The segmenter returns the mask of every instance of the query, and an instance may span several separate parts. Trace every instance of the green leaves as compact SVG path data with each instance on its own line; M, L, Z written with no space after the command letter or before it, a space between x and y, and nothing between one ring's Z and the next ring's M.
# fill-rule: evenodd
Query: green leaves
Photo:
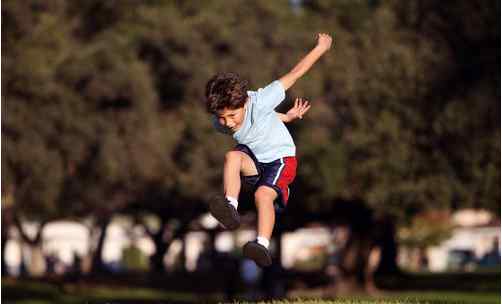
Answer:
M99 209L107 201L106 207L114 211L133 202L151 206L180 205L188 201L197 206L210 191L219 191L224 152L233 146L232 140L214 132L202 104L206 80L218 71L234 71L249 79L252 90L263 86L285 74L314 45L316 32L336 33L335 46L288 93L285 109L296 96L310 99L313 107L304 120L288 125L298 146L299 168L292 199L312 210L321 210L339 199L363 198L376 210L391 213L404 219L421 210L473 206L500 211L500 105L499 72L495 69L500 35L493 25L496 18L489 13L495 2L479 7L464 3L353 1L338 1L336 6L320 1L308 1L293 9L288 1L255 1L242 10L242 2L133 1L104 3L100 1L33 3L10 1L3 6L3 57L2 187L13 186L19 211L38 218Z

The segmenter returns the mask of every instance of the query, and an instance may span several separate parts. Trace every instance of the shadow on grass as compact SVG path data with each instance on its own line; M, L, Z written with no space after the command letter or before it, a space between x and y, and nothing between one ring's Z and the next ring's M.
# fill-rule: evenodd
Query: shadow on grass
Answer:
M106 276L81 278L73 281L65 281L59 278L37 280L6 278L2 278L2 299L9 303L39 304L53 303L71 304L75 303L95 304L144 303L213 303L226 300L232 303L233 298L238 299L247 290L238 282L233 282L233 297L226 294L228 280L220 281L217 275L187 274L179 274L172 276L159 276L154 278L139 274L129 274L125 276ZM500 273L414 274L406 273L402 276L381 278L377 282L378 287L384 292L382 299L394 303L405 298L410 299L412 303L487 303L500 303ZM314 273L300 274L289 273L283 277L290 288L295 285L294 281L303 282L307 290L318 287L323 288L325 281ZM364 300L375 300L373 296ZM413 301L415 298L421 302Z
M207 301L195 295L189 293L160 291L155 289L137 288L133 286L128 288L122 287L117 287L89 286L81 284L61 284L55 285L51 283L8 279L2 279L2 300L11 303L41 303L52 303L71 304L75 303L96 304L145 303L178 303L183 304L205 302L216 302L209 297Z

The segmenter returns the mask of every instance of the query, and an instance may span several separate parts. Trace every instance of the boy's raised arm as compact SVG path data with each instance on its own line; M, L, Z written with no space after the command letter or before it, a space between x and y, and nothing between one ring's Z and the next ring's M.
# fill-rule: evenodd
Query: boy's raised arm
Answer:
M291 71L279 79L285 90L289 89L294 83L308 71L311 67L324 53L330 49L332 42L332 38L330 35L323 33L319 33L318 38L317 45L303 58L299 62Z

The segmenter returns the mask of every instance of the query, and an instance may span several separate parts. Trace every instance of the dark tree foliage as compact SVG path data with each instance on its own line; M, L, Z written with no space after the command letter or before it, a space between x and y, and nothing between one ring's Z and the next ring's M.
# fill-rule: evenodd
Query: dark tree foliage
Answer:
M202 102L205 83L215 72L234 71L247 78L254 89L262 87L287 72L314 44L317 31L334 34L334 48L288 92L287 101L279 110L287 109L296 95L312 100L313 107L304 120L289 125L298 149L299 167L284 225L287 230L335 211L341 202L362 201L375 217L370 220L391 219L393 224L406 225L415 214L429 210L453 210L465 207L485 208L500 213L500 1L315 1L62 1L7 1L2 2L2 196L12 218L31 220L43 224L56 219L89 217L106 228L104 220L120 212L155 215L162 225L149 231L153 240L175 221L182 232L204 209L208 197L221 189L221 172L224 152L233 146L231 139L214 132Z

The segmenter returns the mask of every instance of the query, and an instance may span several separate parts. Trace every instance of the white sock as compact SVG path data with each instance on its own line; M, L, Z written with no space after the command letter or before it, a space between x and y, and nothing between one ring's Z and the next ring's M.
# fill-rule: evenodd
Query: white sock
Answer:
M238 199L228 196L226 197L230 204L237 210L238 206L238 201L236 200Z
M258 236L257 239L257 243L263 246L268 249L270 243L268 239L264 237Z

